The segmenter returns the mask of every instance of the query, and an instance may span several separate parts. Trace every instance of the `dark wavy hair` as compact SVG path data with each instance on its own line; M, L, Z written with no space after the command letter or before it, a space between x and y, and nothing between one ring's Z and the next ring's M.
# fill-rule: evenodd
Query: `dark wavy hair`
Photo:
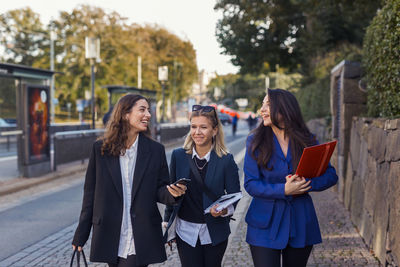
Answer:
M285 136L289 137L291 150L293 170L296 170L304 148L310 146L315 145L317 141L311 133L305 123L298 103L294 95L287 90L277 89L268 89L269 104L270 116L272 124L278 128L284 131ZM256 129L252 131L253 137L251 145L251 155L256 160L258 165L269 170L273 170L273 163L269 162L274 149L273 134L273 129L269 126L265 126L261 123ZM281 124L278 123L281 119Z
M142 99L146 100L149 105L150 105L149 101L144 97L140 95L132 94L127 94L119 99L117 103L113 108L111 116L106 125L106 129L104 135L98 139L103 141L101 149L102 156L105 153L115 156L125 155L128 137L128 134L131 129L131 127L128 120L125 119L125 115L131 112L133 106L135 106L136 102ZM149 126L148 127L144 134L149 137L151 136Z

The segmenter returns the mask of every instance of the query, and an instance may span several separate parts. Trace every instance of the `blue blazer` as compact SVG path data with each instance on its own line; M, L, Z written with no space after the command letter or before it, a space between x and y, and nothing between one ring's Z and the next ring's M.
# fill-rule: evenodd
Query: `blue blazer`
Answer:
M219 197L227 193L235 193L240 191L240 186L238 172L238 168L231 153L220 157L213 150L211 153L206 175L204 182L207 187L217 196ZM229 221L230 217L219 217L215 218L209 214L204 217L210 234L211 240L213 245L216 245L226 240L230 233ZM190 167L188 161L188 157L186 151L182 148L174 150L171 156L170 169L170 174L171 182L175 182L181 178L188 178L190 174ZM203 208L206 209L214 202L203 192ZM166 211L165 221L168 221L172 209L170 207ZM182 202L181 201L177 208L179 209Z
M244 171L245 175L244 186L246 190L253 198L245 218L248 225L246 241L251 245L277 249L284 249L288 244L292 247L299 248L323 242L322 241L318 221L310 194L304 194L296 197L284 195L285 176L294 173L291 162L292 158L290 150L290 142L286 159L274 134L274 147L272 155L268 165L273 164L273 170L269 171L265 168L260 168L257 163L251 155L251 143L254 136L250 135L247 140L245 157L244 162ZM311 189L308 191L322 191L336 184L338 179L335 169L329 164L328 168L323 175L311 179Z

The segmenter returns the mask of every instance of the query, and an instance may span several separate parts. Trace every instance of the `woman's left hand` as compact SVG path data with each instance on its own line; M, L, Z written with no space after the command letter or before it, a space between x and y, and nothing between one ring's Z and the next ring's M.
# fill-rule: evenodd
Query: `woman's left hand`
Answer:
M224 215L228 214L227 213L227 208L224 209L219 212L215 209L218 207L218 204L217 204L211 208L210 212L213 217L218 217Z
M181 195L185 194L185 192L187 188L185 185L179 184L173 185L175 184L170 184L172 185L167 185L167 188L169 192L172 196L176 198L181 196Z

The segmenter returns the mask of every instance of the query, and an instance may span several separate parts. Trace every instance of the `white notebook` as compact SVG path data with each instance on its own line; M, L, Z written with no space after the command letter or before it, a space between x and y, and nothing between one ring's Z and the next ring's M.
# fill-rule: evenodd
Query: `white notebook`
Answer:
M222 196L217 200L210 205L209 207L204 210L204 213L210 213L211 208L217 204L218 204L218 207L216 209L217 212L219 212L224 209L228 207L230 205L238 201L242 198L242 193L240 192L236 192L238 193L227 194Z

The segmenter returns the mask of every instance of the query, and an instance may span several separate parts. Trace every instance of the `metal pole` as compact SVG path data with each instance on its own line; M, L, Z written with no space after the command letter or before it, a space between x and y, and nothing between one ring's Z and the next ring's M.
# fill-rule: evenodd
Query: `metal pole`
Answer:
M142 88L142 76L141 61L141 56L138 56L138 88Z
M165 110L165 82L162 81L161 83L162 87L162 115L161 120L162 124L164 122Z
M92 129L95 129L95 100L94 93L95 95L94 84L95 77L94 68L94 59L90 59L91 69L91 104L92 122Z
M172 104L172 108L173 122L176 122L176 77L177 63L175 59L174 62L174 66L173 83L173 91Z
M53 100L55 96L54 87L54 75L53 73L51 80L50 100L51 118L51 123L54 123L55 121L55 109L54 102ZM50 70L54 72L54 32L51 32L50 35Z

